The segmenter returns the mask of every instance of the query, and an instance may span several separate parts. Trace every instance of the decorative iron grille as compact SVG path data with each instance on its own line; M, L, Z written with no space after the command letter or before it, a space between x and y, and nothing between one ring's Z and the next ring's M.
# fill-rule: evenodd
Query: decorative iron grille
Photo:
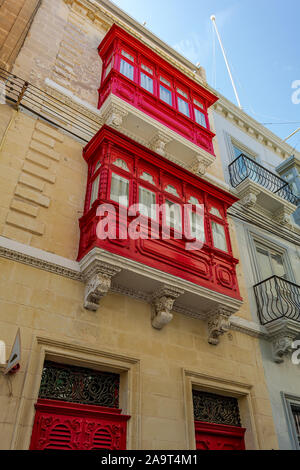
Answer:
M101 372L80 367L59 364L48 361L45 361L42 376L41 384L39 394L39 398L94 405L113 408L119 408L119 384L120 378L118 374Z
M278 176L265 168L252 159L243 154L242 154L229 165L229 169L231 185L234 187L238 186L241 182L248 178L264 187L272 192L272 193L277 194L292 204L297 205L298 203L298 198L292 191L289 186L288 182Z
M300 406L295 405L291 405L291 407L294 419L296 430L298 438L299 445L300 447Z
M258 313L261 324L264 325L280 318L286 318L300 322L300 286L277 276L273 276L255 285L254 288L258 309Z
M241 427L241 424L239 411L238 400L232 397L222 396L206 392L198 391L194 390L193 393L194 419L197 420L217 424L221 424Z

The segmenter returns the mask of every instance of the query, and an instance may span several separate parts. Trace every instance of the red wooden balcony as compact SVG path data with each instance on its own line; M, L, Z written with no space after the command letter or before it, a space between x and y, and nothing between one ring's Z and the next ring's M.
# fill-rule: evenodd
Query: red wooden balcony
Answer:
M127 111L133 107L195 145L205 153L207 153L207 158L214 157L213 140L214 134L211 130L207 111L212 104L217 101L217 97L208 90L177 69L141 42L116 25L113 25L99 46L99 53L103 62L101 85L99 89L99 108L102 108L108 97L112 94L120 99L128 105ZM141 124L137 121L135 126L131 121L128 125L131 133ZM147 134L148 129L143 129L143 134Z
M119 274L116 278L139 289L149 289L151 284L150 279L144 286L137 271L142 270L144 275L158 279L158 272L164 278L180 279L192 283L199 292L199 285L207 298L200 307L211 308L211 300L226 304L226 296L240 301L236 272L237 259L233 256L226 213L228 207L236 201L235 197L205 181L138 144L105 125L84 149L84 157L88 164L88 182L84 214L80 221L81 238L78 258L81 262L92 250L97 249L105 261L118 264L127 271L132 269L134 274L123 276ZM147 216L137 212L135 215L141 215L139 229L145 236L135 240L128 236L118 237L123 229L125 234L134 217L125 217L123 211L135 204L140 204L150 200L157 205L170 204L176 205L178 223L182 228L192 222L191 214L187 215L184 208L184 204L204 204L204 246L200 249L187 252L187 240L185 236L181 239L176 238L178 229L176 220L170 224L166 219L164 213L153 213ZM100 204L109 204L114 209L105 211L105 216L117 221L117 235L100 240L97 235L97 226L104 217L104 211L100 216L97 210ZM150 218L157 239L148 239ZM171 237L163 240L163 234L169 224ZM221 294L217 299L212 292Z

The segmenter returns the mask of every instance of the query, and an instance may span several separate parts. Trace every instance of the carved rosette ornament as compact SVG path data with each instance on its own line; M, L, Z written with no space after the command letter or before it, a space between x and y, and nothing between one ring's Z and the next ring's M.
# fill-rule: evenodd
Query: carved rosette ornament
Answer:
M100 301L109 291L111 287L111 281L114 276L122 270L119 268L115 267L99 262L93 264L84 274L84 278L86 279L86 285L84 297L84 308L93 311L97 311Z
M173 315L171 312L173 308L174 303L177 298L185 292L182 290L166 286L162 286L158 291L153 294L152 299L152 324L153 328L157 329L161 329L173 319Z
M214 310L209 313L207 318L208 334L208 343L214 345L218 345L220 340L219 339L220 336L229 331L230 327L230 316L234 313L231 309L221 306Z

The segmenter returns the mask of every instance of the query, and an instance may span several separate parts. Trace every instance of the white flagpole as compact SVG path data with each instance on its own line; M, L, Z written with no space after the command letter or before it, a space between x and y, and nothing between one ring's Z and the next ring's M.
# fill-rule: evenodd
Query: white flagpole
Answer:
M238 95L234 82L229 65L227 59L225 51L219 34L216 23L216 18L213 14L210 18L215 28L216 32L220 45L223 55L225 62L230 78L233 88L238 105L241 110L242 108Z
M300 129L300 127L297 129L287 137L282 141L285 142L291 137L297 133Z

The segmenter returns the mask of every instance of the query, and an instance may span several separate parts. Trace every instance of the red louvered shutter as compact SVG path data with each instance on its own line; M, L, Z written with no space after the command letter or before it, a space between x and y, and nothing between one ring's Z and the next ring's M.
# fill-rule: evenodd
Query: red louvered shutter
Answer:
M95 450L99 449L122 450L126 450L126 442L127 422L130 417L121 414L121 410L97 406L77 404L73 403L43 399L39 399L36 405L36 414L34 423L30 450Z

